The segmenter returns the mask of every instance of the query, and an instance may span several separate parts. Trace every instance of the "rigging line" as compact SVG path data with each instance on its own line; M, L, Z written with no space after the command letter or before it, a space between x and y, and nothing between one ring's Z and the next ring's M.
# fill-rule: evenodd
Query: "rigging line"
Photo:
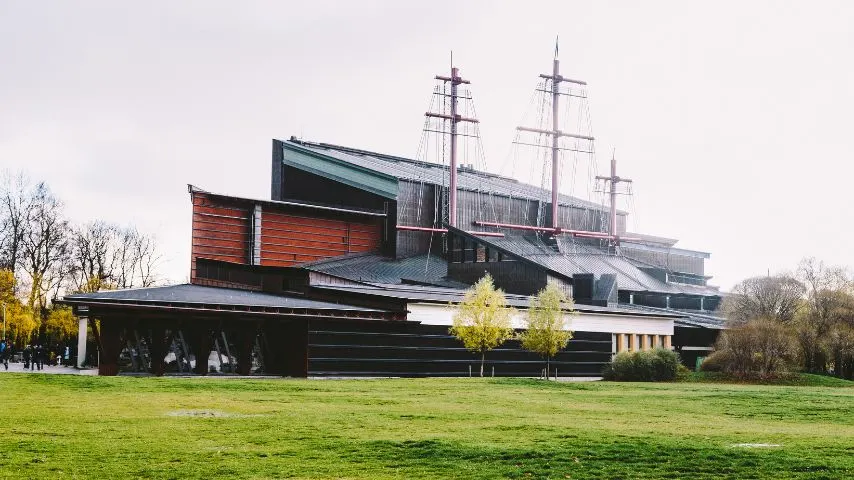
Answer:
M582 134L585 132L581 132L577 123L573 124L572 121L572 115L574 104L576 103L572 97L568 97L565 103L563 116L564 126L561 126L561 130ZM561 177L562 183L569 182L569 192L570 196L575 195L577 179L577 166L578 152L574 152L572 155L573 166L572 164L572 176L568 179ZM572 140L574 147L577 151L579 142L576 138L575 140ZM567 88L568 92L572 88Z
M546 178L550 165L548 152L546 148L538 148L534 155L537 160L536 168L541 168L540 173L540 184L539 186L536 225L541 227L544 214L543 207L546 193L545 188ZM538 126L540 130L545 130L546 117L550 117L551 108L547 109L547 102L550 107L550 100L546 93L541 93L541 97ZM540 145L544 145L544 134L539 134L536 143ZM531 169L532 174L536 169Z
M416 157L417 160L422 160L420 156L423 147L424 151L424 156L423 161L428 162L429 160L429 141L427 141L427 137L429 134L430 118L425 116L425 124L418 150ZM418 196L418 201L416 217L416 223L420 224L421 220L423 197L424 178L422 177L420 181ZM432 113L436 98L439 89L438 85L434 85L427 111ZM408 208L414 190L410 189L408 193L406 201L404 205L404 209Z
M430 233L430 237L428 243L428 247L426 260L425 265L425 274L428 272L430 257L432 249L432 245L434 234L435 233L431 231Z
M442 200L441 225L449 221L449 201L447 191L448 178L449 172L447 166L447 150L448 148L447 135L441 135L441 151L442 177L442 186L443 196ZM450 110L449 99L447 92L447 82L442 82L443 101L442 114L449 115ZM442 120L443 130L450 131L450 125L448 125L448 120ZM439 146L437 142L437 148Z
M475 128L479 157L479 161L483 171L487 171L487 164L479 124L475 124ZM494 221L498 223L498 219L495 207L495 199L492 194L492 189L490 189L489 196L489 202L492 212ZM473 95L469 95L471 98L471 108L473 117L477 119L476 105L473 98Z
M587 135L593 136L592 116L590 111L589 92L586 88L584 91L585 95L585 100L583 103L583 107L579 112L580 116L582 113L587 129ZM590 156L592 168L593 171L591 176L592 178L591 184L599 174L598 169L598 161L596 153L596 141L590 143ZM602 212L600 209L600 217L599 222L601 228L602 222ZM591 230L593 229L592 224L595 218L596 217L591 216Z
M532 91L525 108L523 109L520 121L517 125L526 125L530 113L535 110L538 92L537 91L542 83L542 81L537 81L537 89ZM513 160L510 164L510 176L515 177L515 169L518 162L518 153L519 149L517 145L511 144L510 149L505 157L504 164L501 166L500 173L506 174L507 166L507 161L511 155L512 152L513 155ZM520 138L520 133L517 129L514 136L514 142Z
M541 130L545 130L546 117L548 96L543 92L540 96L540 108L538 114L538 128ZM544 163L537 158L542 154L542 151L536 151L535 156L538 161L534 168L538 168L542 164L545 169ZM543 140L546 135L540 134L537 139L537 143L545 146ZM528 182L533 184L534 178L530 178ZM531 169L531 173L534 174L534 169ZM541 179L541 191L543 181Z
M633 218L634 231L639 232L641 231L639 227L638 213L635 201L635 197L634 186L633 184L628 184L628 189L629 187L630 194L628 195L631 206L630 210Z
M422 151L422 146L423 148L426 141L427 133L422 129L422 134L419 143L415 158L420 160ZM432 111L435 100L436 95L438 92L438 86L434 85L433 91L430 95L430 99L428 105L428 111ZM429 118L425 116L425 124L424 128L427 129L429 122Z
M595 181L595 177L592 173L595 166L595 158L590 155L586 166L586 170L588 174L586 180L587 199L592 200L592 194L593 182ZM587 104L587 100L582 100L578 110L577 121L580 128L584 123L584 109L580 108ZM588 130L587 135L592 137L592 133ZM593 140L591 144L596 143ZM593 151L592 147L589 151Z
M440 224L441 206L441 195L439 189L434 185L432 189L433 191L433 201L434 205L433 216L433 227L438 228Z

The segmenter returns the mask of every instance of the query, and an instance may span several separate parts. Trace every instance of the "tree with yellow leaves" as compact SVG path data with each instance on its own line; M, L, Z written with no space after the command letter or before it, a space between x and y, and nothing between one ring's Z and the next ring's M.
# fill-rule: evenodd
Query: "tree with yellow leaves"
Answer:
M573 303L556 284L551 282L532 299L527 315L527 329L519 335L523 348L540 355L546 360L545 376L549 379L550 361L560 350L566 347L573 334L568 328L565 311L574 312Z
M510 321L513 311L507 304L503 291L495 288L492 277L488 273L467 291L454 316L450 333L460 340L467 350L481 354L480 377L484 376L485 353L501 345L508 339L512 338L513 332Z
M77 333L78 323L74 316L70 307L66 306L60 306L54 305L47 317L45 324L47 333L54 336L59 339L67 339L73 336Z
M32 334L39 326L37 320L15 295L16 281L12 271L4 269L0 269L0 303L5 304L6 326L6 338L13 344L21 346L28 341Z

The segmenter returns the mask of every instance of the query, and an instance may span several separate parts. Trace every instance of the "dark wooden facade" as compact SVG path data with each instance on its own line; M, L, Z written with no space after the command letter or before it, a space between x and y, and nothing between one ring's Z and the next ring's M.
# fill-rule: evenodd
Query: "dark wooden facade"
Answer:
M447 326L422 325L414 322L343 322L328 321L320 323L312 322L309 332L309 374L315 376L455 376L478 375L480 360L478 356L466 350L458 340L449 334ZM610 333L576 332L566 348L551 361L552 368L557 368L559 376L600 376L603 368L611 360L612 342ZM544 367L544 359L521 348L519 341L511 340L486 355L486 375L505 376L538 376Z

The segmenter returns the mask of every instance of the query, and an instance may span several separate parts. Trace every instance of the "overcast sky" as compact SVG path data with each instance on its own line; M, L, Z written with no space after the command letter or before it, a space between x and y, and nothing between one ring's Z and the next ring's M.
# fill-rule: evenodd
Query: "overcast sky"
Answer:
M450 49L463 76L472 81L488 169L502 171L516 127L528 104L539 73L549 71L555 36L559 34L562 73L589 81L589 101L601 170L605 170L612 146L617 148L621 174L635 179L632 230L680 239L678 246L712 252L706 271L725 289L745 277L793 268L801 257L810 256L853 267L851 183L854 171L854 2L683 2L457 2L347 1L277 2L163 1L129 2L0 0L0 169L25 170L33 179L46 180L63 200L74 220L100 219L133 224L158 236L165 259L162 269L167 278L180 282L188 278L191 216L186 184L224 193L269 199L271 139L293 136L413 157L417 149L434 75L447 70Z

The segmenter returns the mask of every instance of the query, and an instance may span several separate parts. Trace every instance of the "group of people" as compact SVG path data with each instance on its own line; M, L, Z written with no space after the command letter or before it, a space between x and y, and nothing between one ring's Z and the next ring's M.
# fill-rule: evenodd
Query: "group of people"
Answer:
M37 370L42 370L47 356L47 349L40 344L36 345L27 345L23 350L24 369Z
M55 351L42 344L36 344L34 345L26 345L22 351L20 360L23 360L25 370L28 369L32 371L37 370L42 370L45 364L52 365L61 365L68 362L69 358L69 348L65 346L64 353L60 346ZM3 338L0 342L0 362L7 371L9 362L12 355L12 343Z

